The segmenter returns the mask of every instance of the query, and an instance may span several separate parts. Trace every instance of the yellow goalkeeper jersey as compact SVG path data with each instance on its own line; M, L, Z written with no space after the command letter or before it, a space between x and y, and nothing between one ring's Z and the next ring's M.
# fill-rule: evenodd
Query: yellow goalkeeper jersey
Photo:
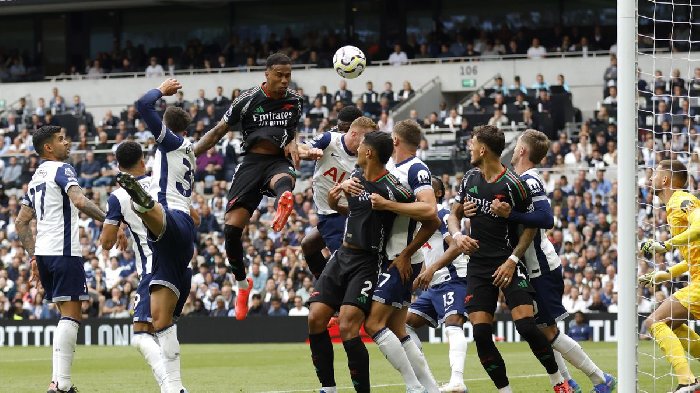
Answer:
M700 200L688 192L679 190L674 192L666 206L667 216L667 221L670 227L671 236L675 236L683 232L688 228L690 220L689 217L693 214L700 214ZM681 259L686 260L689 266L689 271L691 282L700 283L700 243L689 244L691 245L676 246L681 254Z

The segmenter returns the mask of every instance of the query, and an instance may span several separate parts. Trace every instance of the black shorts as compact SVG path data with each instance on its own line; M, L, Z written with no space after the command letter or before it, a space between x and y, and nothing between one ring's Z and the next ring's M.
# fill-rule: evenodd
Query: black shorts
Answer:
M363 250L351 249L341 246L333 255L317 281L312 295L309 299L309 303L318 302L324 303L338 311L342 305L352 305L361 309L365 314L369 313L374 289L376 285L379 268L379 256Z
M274 193L269 188L269 184L274 175L286 173L295 178L296 174L292 162L284 156L280 155L271 155L251 153L247 153L243 158L236 168L232 180L231 188L228 193L228 198L227 211L237 207L244 207L252 214L257 208L262 199L263 195L274 196Z
M482 269L483 264L479 260L479 265L476 269L472 269L472 265L473 261L470 260L470 265L467 271L467 290L465 300L466 309L468 313L479 311L483 311L494 315L496 310L499 294L499 288L493 284L493 279L492 275L496 270L504 261L494 261L492 270ZM502 289L505 297L506 303L510 309L523 305L533 305L534 290L527 277L525 267L518 263L508 286Z

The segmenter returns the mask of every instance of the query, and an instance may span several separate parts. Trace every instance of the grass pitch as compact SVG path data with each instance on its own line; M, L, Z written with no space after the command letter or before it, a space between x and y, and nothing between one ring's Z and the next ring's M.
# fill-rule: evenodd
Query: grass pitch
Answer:
M251 344L247 345L182 345L182 359L183 379L189 392L311 392L318 389L318 384L311 362L308 344ZM159 392L150 370L134 347L90 347L78 346L74 360L73 381L81 392ZM0 392L44 392L51 374L51 347L14 347L0 349ZM544 370L524 343L497 343L505 359L514 392L552 392ZM665 392L676 384L668 374L671 368L651 342L641 342L640 347L640 391ZM374 344L368 344L371 362L373 392L405 392L400 375L391 366ZM471 393L494 392L495 388L478 361L474 344L469 343L464 379ZM448 344L425 344L424 351L435 377L441 383L449 381ZM616 374L616 343L584 343L584 347L593 360L606 371ZM336 378L340 391L353 392L348 375L345 354L341 345L334 345ZM590 381L577 370L570 369L585 392L591 389ZM692 365L696 373L700 368L693 360Z

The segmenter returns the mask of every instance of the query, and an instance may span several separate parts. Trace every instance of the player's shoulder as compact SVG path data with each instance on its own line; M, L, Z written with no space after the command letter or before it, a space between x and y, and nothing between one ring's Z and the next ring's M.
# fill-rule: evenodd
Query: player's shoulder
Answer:
M234 99L233 104L240 103L244 101L249 101L259 93L263 91L262 90L260 86L256 85L248 89L241 91L240 95Z
M464 174L463 178L463 182L465 182L470 180L474 178L479 178L482 174L479 168L478 167L474 167L469 170Z
M700 206L700 200L694 195L686 191L679 190L675 191L668 203L670 209L679 209L687 214L691 209L693 209Z
M303 100L303 97L295 90L288 88L287 91L287 95L288 97L300 100Z
M536 168L532 168L520 175L520 180L526 184L532 194L541 194L545 193L543 182Z

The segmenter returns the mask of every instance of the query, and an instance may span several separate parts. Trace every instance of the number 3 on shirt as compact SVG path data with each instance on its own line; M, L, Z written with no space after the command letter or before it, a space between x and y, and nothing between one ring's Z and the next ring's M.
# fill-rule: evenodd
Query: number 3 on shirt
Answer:
M184 179L187 184L188 189L185 189L183 183L177 182L176 185L177 190L185 197L190 197L192 192L193 182L193 173L191 163L185 158L183 158L183 163L188 169L184 175Z

